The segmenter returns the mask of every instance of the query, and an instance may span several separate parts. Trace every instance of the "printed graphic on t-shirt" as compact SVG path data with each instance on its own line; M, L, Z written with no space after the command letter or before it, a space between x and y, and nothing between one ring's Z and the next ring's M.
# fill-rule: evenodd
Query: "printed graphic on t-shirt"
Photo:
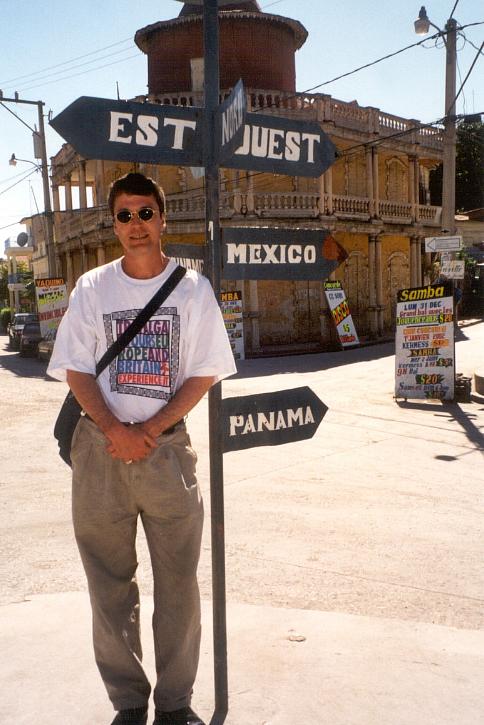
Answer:
M161 307L150 319L141 330L121 352L109 366L111 390L118 393L168 400L174 395L175 384L179 366L180 319L176 307L165 308ZM124 332L139 313L140 309L132 309L103 315L104 324L108 346Z

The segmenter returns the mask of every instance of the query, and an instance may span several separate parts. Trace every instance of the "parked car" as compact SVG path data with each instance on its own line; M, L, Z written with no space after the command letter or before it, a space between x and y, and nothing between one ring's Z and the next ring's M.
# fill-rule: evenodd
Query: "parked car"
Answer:
M8 344L10 349L16 350L20 350L20 339L23 328L26 323L38 323L39 319L38 314L34 313L15 313L7 329L9 339Z
M26 322L24 325L20 335L19 348L19 354L23 356L29 353L36 355L37 351L38 345L42 338L40 328L39 322Z
M41 339L38 345L37 354L39 359L49 361L51 356L55 341L56 335L57 330L55 330L52 336Z

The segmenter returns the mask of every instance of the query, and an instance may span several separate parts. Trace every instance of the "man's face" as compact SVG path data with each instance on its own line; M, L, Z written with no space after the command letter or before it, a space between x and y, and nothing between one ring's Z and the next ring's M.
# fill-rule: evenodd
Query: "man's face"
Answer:
M116 197L114 204L114 232L121 244L127 257L136 258L151 256L159 259L160 253L160 238L165 228L165 222L164 215L160 213L155 197L151 195L145 196L122 193ZM148 207L155 212L149 221L142 221L136 213ZM122 211L128 211L132 213L131 220L124 224L117 219L117 214Z

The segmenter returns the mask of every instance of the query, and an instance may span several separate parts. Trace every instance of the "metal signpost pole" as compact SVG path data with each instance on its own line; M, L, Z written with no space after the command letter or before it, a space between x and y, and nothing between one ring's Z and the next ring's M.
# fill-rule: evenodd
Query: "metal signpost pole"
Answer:
M213 627L214 657L215 709L212 723L223 723L228 710L227 647L226 621L224 502L223 491L223 460L221 418L221 382L209 390L209 437L210 459L212 557ZM206 193L206 238L209 242L209 275L217 300L220 295L220 268L219 181L219 140L216 134L216 115L219 103L218 0L204 0L204 96L205 118L204 137Z

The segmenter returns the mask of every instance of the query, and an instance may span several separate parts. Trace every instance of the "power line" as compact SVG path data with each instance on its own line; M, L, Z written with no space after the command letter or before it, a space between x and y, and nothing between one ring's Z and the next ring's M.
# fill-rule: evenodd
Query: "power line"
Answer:
M65 65L68 65L84 58L94 55L131 40L133 39L130 37L99 49L56 64L40 69L33 73L27 74L3 81L0 81L0 86L6 86L11 83L27 78L32 78L32 80L40 73Z
M31 79L31 82L43 81L66 72L70 72L77 69L100 61L129 51L136 46L132 45L127 48L125 48L95 59L86 61L83 63L75 65L68 69L59 70L45 76L41 76ZM22 91L29 90L23 87ZM56 80L63 80L66 78L65 76L61 79ZM38 85L33 87L39 87Z
M138 53L116 61L89 69L78 73L42 83L24 88L18 89L22 92L33 90L37 88L42 87L49 85L80 76L105 68L109 67L113 65L121 63L134 58L139 58L140 56L139 51Z
M38 171L38 169L34 169L27 172L26 172L25 176L18 181L7 188L0 192L0 196L1 196L16 186L24 181L32 175Z
M481 54L484 47L484 41L483 41L470 67L468 72L457 93L455 97L447 110L447 111L454 106L470 75L478 59Z

